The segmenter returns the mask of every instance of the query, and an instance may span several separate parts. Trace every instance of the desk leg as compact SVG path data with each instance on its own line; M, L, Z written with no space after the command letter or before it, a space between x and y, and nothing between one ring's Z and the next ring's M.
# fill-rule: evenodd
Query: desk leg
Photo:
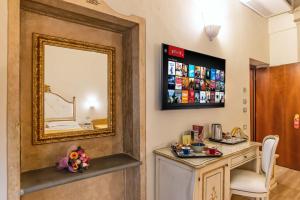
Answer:
M260 173L261 160L260 155L259 147L257 147L256 152L256 173ZM259 200L262 198L257 197L254 199Z
M225 191L224 195L224 199L227 200L231 200L231 196L232 196L230 188L230 167L229 163L227 163L224 168L224 173L225 171L224 178L224 191Z
M261 164L261 160L260 156L259 147L257 147L256 150L256 173L260 173Z

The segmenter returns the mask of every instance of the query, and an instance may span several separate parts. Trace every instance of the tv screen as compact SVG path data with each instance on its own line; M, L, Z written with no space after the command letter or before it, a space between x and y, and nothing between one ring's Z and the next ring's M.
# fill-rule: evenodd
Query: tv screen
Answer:
M162 109L176 109L199 108L203 108L224 107L225 103L225 59L215 57L191 51L181 48L165 44L162 44Z

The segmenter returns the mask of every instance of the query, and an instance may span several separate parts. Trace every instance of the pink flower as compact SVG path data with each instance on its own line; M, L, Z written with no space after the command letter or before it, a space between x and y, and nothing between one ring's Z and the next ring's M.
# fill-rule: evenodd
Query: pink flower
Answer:
M87 163L88 162L88 158L83 158L81 159L83 163Z
M89 166L87 163L83 163L83 168L85 168Z
M57 168L61 170L62 169L64 169L68 167L68 157L64 157L59 160Z
M85 162L90 159L85 155L87 154L83 154L86 156L81 156L80 159L81 160L84 162Z
M80 149L77 153L80 155L84 154L84 150L82 149Z

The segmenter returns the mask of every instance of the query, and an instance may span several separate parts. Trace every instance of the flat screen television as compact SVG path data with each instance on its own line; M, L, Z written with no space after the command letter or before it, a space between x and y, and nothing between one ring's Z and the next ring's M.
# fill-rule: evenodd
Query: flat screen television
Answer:
M202 108L208 108L225 107L225 70L226 60L224 59L215 57L173 46L165 44L162 44L162 109L179 109Z

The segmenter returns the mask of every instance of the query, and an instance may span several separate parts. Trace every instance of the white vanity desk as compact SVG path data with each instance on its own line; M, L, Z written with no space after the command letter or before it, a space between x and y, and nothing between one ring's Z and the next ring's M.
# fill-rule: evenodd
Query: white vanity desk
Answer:
M223 152L223 156L218 158L198 158L182 159L175 156L170 148L162 148L154 151L156 159L156 200L230 200L230 171L235 168L245 165L245 167L250 168L256 171L259 171L260 162L259 155L259 149L260 143L249 142L233 145L221 145L216 143L206 142L209 147L218 145L220 150Z

